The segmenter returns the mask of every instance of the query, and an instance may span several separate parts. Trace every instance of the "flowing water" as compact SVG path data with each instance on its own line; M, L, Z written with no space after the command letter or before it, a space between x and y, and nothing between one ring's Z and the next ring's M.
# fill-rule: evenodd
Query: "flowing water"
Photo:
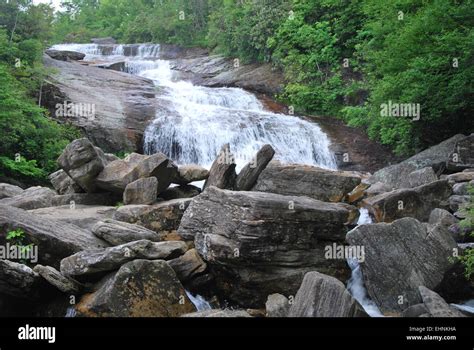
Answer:
M347 288L351 294L362 306L369 316L374 317L383 317L383 315L380 311L375 303L368 297L366 289L364 285L362 272L358 261L355 257L347 260L347 262L352 271L351 277L348 282ZM356 225L371 224L372 220L367 209L361 207L359 219Z
M145 131L144 142L144 149L147 154L162 152L179 164L195 163L209 168L224 143L229 143L237 165L237 171L250 160L263 144L271 144L276 152L275 158L285 163L298 163L314 165L330 169L337 169L334 156L329 149L330 142L327 136L317 124L292 116L268 112L254 94L238 88L212 88L197 86L185 81L177 81L168 61L159 59L160 46L151 44L102 46L94 44L65 44L53 46L54 49L78 51L87 55L83 60L112 62L125 61L125 72L152 79L161 92L160 99L167 100L171 106L172 113L159 112L154 120Z

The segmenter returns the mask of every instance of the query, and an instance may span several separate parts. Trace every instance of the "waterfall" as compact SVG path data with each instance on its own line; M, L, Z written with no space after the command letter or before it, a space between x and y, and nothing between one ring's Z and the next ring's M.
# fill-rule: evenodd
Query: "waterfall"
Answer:
M254 94L238 88L211 88L196 86L186 81L175 81L173 72L168 61L159 59L160 46L155 44L109 45L85 44L54 45L52 49L78 51L86 54L85 61L89 60L116 61L120 59L125 62L125 72L152 79L157 87L161 88L162 94L159 98L167 101L171 107L169 114L158 113L155 120L146 129L144 137L144 149L147 154L162 152L179 164L195 163L209 168L223 145L229 142L239 171L248 162L252 160L256 152L265 144L271 144L276 152L275 158L285 163L300 163L318 166L329 169L337 169L334 156L329 149L330 142L327 136L317 124L294 116L268 112Z
M358 260L355 258L349 258L347 262L352 271L351 277L347 284L347 289L351 294L362 306L369 316L374 317L383 317L383 315L380 311L375 303L368 297L366 289L364 285L362 272ZM356 225L371 224L372 220L367 209L361 207L359 219Z
M212 308L210 304L201 296L199 295L193 296L188 290L185 291L188 297L195 307L196 307L197 311L211 310Z

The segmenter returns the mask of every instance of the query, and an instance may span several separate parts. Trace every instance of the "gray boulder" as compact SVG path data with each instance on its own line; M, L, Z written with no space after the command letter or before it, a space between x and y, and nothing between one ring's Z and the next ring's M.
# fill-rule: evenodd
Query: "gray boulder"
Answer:
M107 243L94 236L93 234L74 225L51 219L30 213L21 209L3 205L0 205L0 237L0 242L5 242L5 236L8 231L15 229L22 229L25 233L25 243L30 243L38 247L39 259L38 263L57 267L61 259L82 250L105 247Z
M151 205L128 205L120 207L114 214L114 220L123 221L129 223L137 224L165 236L177 230L181 221L181 219L185 211L192 199L178 199L174 200L166 201Z
M234 189L235 185L236 176L235 168L236 166L234 157L230 150L230 144L225 144L221 149L216 159L213 163L209 172L209 175L203 187L203 189L213 186L223 189Z
M17 186L6 183L0 183L0 199L8 198L16 196L20 194L24 191L23 189Z
M366 225L362 225L354 229L347 234L347 241L353 246L365 246L365 261L360 264L366 287L369 295L383 313L388 312L400 312L410 306L421 302L417 287L423 285L433 289L441 282L445 273L452 265L451 260L456 244L447 230L437 230L429 231L427 227L415 219L411 218L402 218L390 224L383 223Z
M27 210L52 206L53 198L57 195L54 191L48 188L44 187L36 186L38 187L31 187L12 197L6 198L0 200L0 204L19 208Z
M164 260L134 260L121 266L118 272L106 277L99 283L95 292L84 296L76 307L78 316L93 317L177 317L197 310L188 298L184 289L173 271Z
M454 146L453 151L449 156L447 162L447 166L448 170L453 171L460 171L465 169L474 168L474 133L466 137L457 141Z
M115 246L140 240L148 240L154 242L161 241L161 237L155 232L138 225L132 224L111 219L107 219L98 222L92 227L92 232L98 237L109 243L113 246Z
M397 164L386 167L375 172L369 179L370 183L380 182L384 183L393 188L401 188L402 183L406 180L410 173L426 167L432 167L437 174L446 167L446 162L453 150L457 142L465 138L463 134L458 134L409 158Z
M343 279L347 277L348 270L345 260L325 259L325 246L334 242L343 242L347 231L345 224L349 221L351 213L345 205L321 202L307 197L292 197L269 193L222 190L211 186L192 200L182 219L177 233L185 240L194 240L197 251L212 268L217 280L218 287L229 299L250 307L258 307L263 305L268 295L274 293L292 294L296 292L305 272L316 269Z
M67 61L71 60L72 61L76 61L83 60L86 55L82 53L73 51L49 49L45 51L47 55L54 59L62 61Z
M424 305L431 317L466 317L463 313L455 308L450 306L440 295L424 286L419 286L419 292Z
M170 259L182 255L187 249L187 245L183 242L179 241L153 242L145 240L141 240L107 248L82 251L63 259L60 266L61 273L66 276L78 276L95 274L99 272L110 271L116 270L122 265L129 261L136 259L158 260L159 259Z
M40 275L44 279L50 284L55 287L63 293L75 295L80 293L84 288L81 284L74 280L63 275L58 271L54 268L50 266L45 266L38 264L33 269L33 271Z
M389 222L404 217L412 217L422 221L427 221L431 212L435 208L447 208L448 204L447 202L452 190L446 180L439 180L428 184L408 189L400 189L380 194L376 196L370 197L363 200L363 206L369 209L371 215L375 218L376 222Z
M267 144L262 147L257 153L252 162L250 162L241 170L236 179L236 190L246 191L250 191L255 184L263 170L265 169L268 164L272 159L275 153L275 151L272 146Z
M209 171L201 166L192 164L193 165L183 165L178 167L178 171L176 176L172 183L174 183L182 185L186 185L192 182L206 180L209 176Z
M102 158L93 145L88 139L84 138L72 141L64 150L58 159L58 164L79 186L87 192L94 192L96 188L95 184L95 180L98 175L104 168L106 161Z
M61 169L49 175L48 177L55 190L61 195L75 193L79 193L83 192L82 188L77 184L74 181L64 170Z
M290 308L290 302L287 297L281 294L275 293L270 295L269 295L265 304L266 312L266 317L288 317L289 312Z
M23 264L7 260L0 259L0 293L23 299L39 299L44 291L46 285L40 276L29 267Z
M421 169L413 171L414 172L409 173L407 177L401 182L400 188L411 188L431 183L438 180L438 178L432 167L426 167Z
M304 277L302 284L296 295L289 312L289 317L358 317L367 316L360 305L351 295L347 290L342 282L330 276L325 275L315 271L307 273Z
M134 181L127 185L123 194L123 202L125 205L132 204L152 204L156 201L157 197L158 181L155 177L149 177L147 178L142 178Z
M295 164L289 165L284 165L274 161L270 163L260 175L252 191L268 192L291 196L306 196L323 201L332 202L339 202L361 182L361 178L349 172L339 171L332 171L312 166Z

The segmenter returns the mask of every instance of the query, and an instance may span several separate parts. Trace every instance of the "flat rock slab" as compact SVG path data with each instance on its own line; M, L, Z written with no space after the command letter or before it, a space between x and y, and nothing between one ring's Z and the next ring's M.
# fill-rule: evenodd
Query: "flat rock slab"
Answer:
M111 219L104 219L106 220L100 221L93 226L92 231L96 236L106 241L112 245L115 246L131 242L145 239L154 242L158 242L162 240L161 236L155 232L138 225L128 223Z
M73 254L79 251L96 248L100 248L108 246L106 242L96 237L90 232L72 224L40 216L21 209L3 205L0 205L0 227L1 231L0 240L5 242L5 236L8 231L16 229L22 229L25 233L26 243L31 243L38 246L39 258L39 263L56 267L59 266L59 261L65 257Z

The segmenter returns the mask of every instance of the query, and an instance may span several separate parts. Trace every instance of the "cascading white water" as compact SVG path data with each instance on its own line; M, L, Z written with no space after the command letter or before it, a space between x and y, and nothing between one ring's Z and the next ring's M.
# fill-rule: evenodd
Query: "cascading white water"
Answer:
M190 300L196 308L197 311L201 311L210 310L213 308L211 306L202 296L198 295L195 296L190 293L190 292L186 290L185 292Z
M115 45L111 50L110 45L105 48L95 44L66 44L54 45L53 49L78 51L86 54L85 60L118 61L119 59L125 61L125 72L145 77L153 80L163 93L159 98L169 101L171 112L167 115L158 113L155 120L146 129L144 139L144 151L149 154L161 151L179 164L194 163L207 167L211 165L223 145L229 142L237 165L237 170L250 161L263 144L271 144L276 151L275 158L286 163L299 163L315 165L330 169L337 169L334 155L329 151L330 140L317 124L292 116L277 114L267 111L255 95L238 88L210 88L198 86L182 81L175 81L168 61L157 59L161 46L152 44L128 45ZM130 52L135 52L134 56L130 56ZM123 56L127 51L127 57Z
M362 272L360 267L359 262L356 258L348 258L347 262L352 271L351 277L347 284L347 289L351 294L362 306L369 316L374 317L383 317L383 315L380 311L376 304L368 297L366 289L364 285ZM359 219L356 225L371 224L372 220L367 209L361 207Z

